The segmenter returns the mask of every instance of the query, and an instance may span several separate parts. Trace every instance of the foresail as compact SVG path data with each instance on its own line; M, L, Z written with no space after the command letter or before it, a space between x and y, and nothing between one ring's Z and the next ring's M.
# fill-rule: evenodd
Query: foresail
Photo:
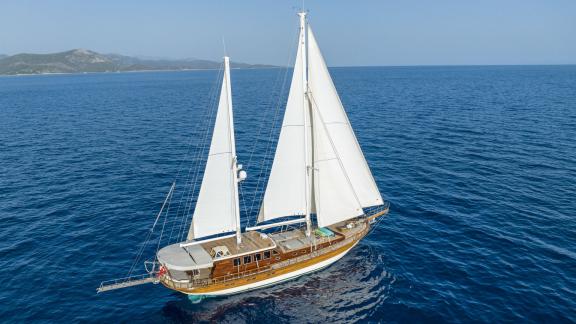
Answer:
M226 65L225 70L210 148L202 183L193 216L192 224L188 234L188 240L196 239L212 235L235 231L237 227L236 211L237 207L236 177L234 168L235 149L233 119L229 91L229 71Z
M312 113L313 117L314 147L314 193L316 209L316 214L319 227L325 227L341 221L362 215L363 211L341 162L340 158L335 150L334 144L328 133L327 126L320 111L317 106L313 103Z
M308 29L308 77L312 103L322 117L327 134L333 145L350 184L361 207L368 207L382 204L383 200L366 161L333 83L315 38L309 26ZM315 176L315 182L319 176L323 178L321 169ZM314 124L314 130L319 129L318 125ZM320 193L325 198L327 193ZM321 202L324 207L328 204ZM319 200L317 196L316 200L317 204Z
M306 215L306 165L310 165L306 160L306 153L304 149L305 132L305 102L302 75L303 71L302 52L303 43L299 42L289 95L275 155L266 189L257 222L262 222L285 216ZM306 131L310 132L309 127L306 127ZM310 160L311 153L307 154ZM312 137L307 135L308 140Z

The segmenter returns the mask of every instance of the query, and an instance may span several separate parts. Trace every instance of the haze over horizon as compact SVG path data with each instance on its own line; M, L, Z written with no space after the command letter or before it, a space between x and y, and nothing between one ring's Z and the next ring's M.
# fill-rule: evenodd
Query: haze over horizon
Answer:
M438 2L408 1L401 2L368 0L352 4L343 0L327 1L306 1L305 6L310 12L310 21L329 65L334 66L423 65L570 64L576 64L576 1L560 0L549 1L527 0L468 2L446 0ZM102 53L114 53L131 56L163 58L194 58L217 60L224 54L222 40L224 36L228 54L234 61L265 64L288 65L295 49L298 24L296 13L302 1L269 1L257 0L239 3L234 1L175 1L165 4L148 1L126 1L121 3L105 0L95 3L81 3L68 0L56 0L49 3L38 0L21 1L5 0L0 5L0 54L37 53L54 53L80 47Z

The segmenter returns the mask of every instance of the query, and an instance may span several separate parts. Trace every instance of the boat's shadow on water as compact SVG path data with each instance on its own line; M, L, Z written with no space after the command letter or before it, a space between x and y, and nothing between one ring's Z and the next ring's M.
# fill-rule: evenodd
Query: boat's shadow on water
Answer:
M182 295L176 300L168 302L162 309L163 315L166 319L177 322L215 321L222 322L251 322L269 319L274 317L281 321L314 322L325 320L361 320L374 312L376 307L390 297L391 290L396 281L396 277L385 270L385 256L375 247L362 243L341 260L329 267L317 272L283 283L253 291L225 297L192 299Z

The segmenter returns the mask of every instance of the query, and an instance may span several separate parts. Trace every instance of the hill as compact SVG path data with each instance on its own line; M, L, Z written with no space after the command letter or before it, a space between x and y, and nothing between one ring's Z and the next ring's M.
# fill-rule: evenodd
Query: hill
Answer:
M69 51L50 54L19 54L11 56L0 55L0 75L38 74L53 73L109 72L132 71L159 70L179 70L202 69L218 69L222 63L213 61L196 59L178 60L167 60L143 59L115 54L101 54L93 51L82 49L75 49ZM264 65L254 65L243 63L238 63L232 62L232 68L269 68L274 66Z

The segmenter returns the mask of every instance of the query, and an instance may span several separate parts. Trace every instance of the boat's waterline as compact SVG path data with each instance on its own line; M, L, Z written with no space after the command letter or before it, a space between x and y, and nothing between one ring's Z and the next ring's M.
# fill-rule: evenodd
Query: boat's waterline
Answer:
M329 258L316 263L278 276L248 284L226 289L215 291L198 293L181 291L189 296L190 299L194 301L198 301L205 297L209 297L226 296L258 289L263 288L294 279L303 275L320 270L329 266L342 258L353 248L357 245L359 241L356 241L343 251Z

